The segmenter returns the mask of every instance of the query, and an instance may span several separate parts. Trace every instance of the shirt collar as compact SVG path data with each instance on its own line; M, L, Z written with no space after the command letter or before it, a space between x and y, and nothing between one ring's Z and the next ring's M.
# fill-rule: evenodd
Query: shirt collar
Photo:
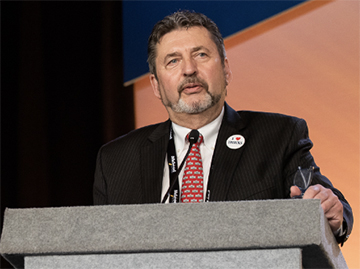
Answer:
M197 130L203 135L204 141L204 145L208 148L213 150L215 146L216 141L218 132L224 115L224 106L219 116L214 120L208 124L204 126ZM177 125L178 124L172 122L172 126L174 134L175 145L177 150L180 150L185 149L183 148L189 144L185 140L186 135L191 131L191 129Z

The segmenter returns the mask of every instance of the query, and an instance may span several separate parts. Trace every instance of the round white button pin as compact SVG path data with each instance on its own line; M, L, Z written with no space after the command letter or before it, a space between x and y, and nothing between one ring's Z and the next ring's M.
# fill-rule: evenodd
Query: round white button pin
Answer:
M226 142L227 147L231 149L238 149L242 147L245 143L245 138L243 136L239 135L233 135L229 137Z

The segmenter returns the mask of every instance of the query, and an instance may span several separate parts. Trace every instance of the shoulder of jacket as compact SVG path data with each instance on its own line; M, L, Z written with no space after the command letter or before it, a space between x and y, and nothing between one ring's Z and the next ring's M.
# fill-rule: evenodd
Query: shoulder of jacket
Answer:
M244 110L240 110L242 111L237 111L241 118L246 119L254 119L271 120L275 120L293 122L304 121L304 120L298 117L284 114L271 112L256 111Z
M133 130L126 134L118 137L108 142L101 147L101 149L107 149L121 147L140 145L156 130L161 123L160 123L155 124L146 126Z

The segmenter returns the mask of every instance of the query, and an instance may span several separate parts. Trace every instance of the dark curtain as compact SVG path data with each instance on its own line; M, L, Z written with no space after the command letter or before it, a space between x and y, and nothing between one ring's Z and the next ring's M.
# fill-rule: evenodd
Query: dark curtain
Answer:
M128 132L134 128L133 96L132 86L123 87L122 28L122 2L95 2L70 1L19 2L1 2L1 165L1 226L5 208L49 207L91 205L93 177L97 152L101 145L119 136ZM7 262L2 259L1 268L9 268Z

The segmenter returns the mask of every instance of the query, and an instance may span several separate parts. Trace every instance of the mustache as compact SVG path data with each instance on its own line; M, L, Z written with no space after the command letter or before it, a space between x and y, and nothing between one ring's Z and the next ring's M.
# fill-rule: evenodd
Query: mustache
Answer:
M185 88L186 88L188 84L194 84L199 85L205 89L207 92L208 90L208 85L205 80L202 79L195 76L191 77L188 77L183 80L179 85L177 89L180 94Z

